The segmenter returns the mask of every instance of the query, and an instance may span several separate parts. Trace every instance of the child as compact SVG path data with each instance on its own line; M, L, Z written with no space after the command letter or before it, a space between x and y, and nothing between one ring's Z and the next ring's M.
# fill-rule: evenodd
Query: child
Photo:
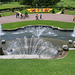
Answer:
M73 20L75 23L75 17L74 15Z

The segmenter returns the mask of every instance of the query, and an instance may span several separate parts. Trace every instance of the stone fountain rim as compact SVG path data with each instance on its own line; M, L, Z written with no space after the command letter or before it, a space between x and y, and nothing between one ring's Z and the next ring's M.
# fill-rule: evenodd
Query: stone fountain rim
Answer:
M35 27L39 26L42 27L40 26L45 27L49 27L53 29L55 29L61 31L73 31L73 29L63 29L59 27L56 27L48 25L27 25L27 26L15 28L16 29L4 29L1 31L16 31L20 29L24 29L26 27Z
M50 56L38 55L2 55L1 54L0 59L61 59L65 58L68 54L68 51L64 56L60 56L56 57L56 58L51 56L50 58Z

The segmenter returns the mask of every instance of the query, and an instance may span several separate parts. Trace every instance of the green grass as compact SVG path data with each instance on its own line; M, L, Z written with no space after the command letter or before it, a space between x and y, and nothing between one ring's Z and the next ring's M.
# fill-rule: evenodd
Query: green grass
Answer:
M6 16L8 16L15 15L15 11L14 13L12 12L4 12L6 13L1 13L1 17Z
M75 15L75 10L65 10L64 12L66 13L64 14Z
M35 20L31 21L24 21L20 22L8 23L2 24L2 29L14 29L19 27L23 27L29 25L48 25L56 27L59 27L65 29L73 29L75 25L75 23L65 22L54 21L44 20Z
M67 57L63 59L53 59L49 60L43 59L13 59L9 60L8 58L8 60L4 59L0 59L0 75L74 75L75 73L75 51L70 51Z
M61 6L63 3L63 6L70 6L75 7L75 0L61 0L61 2L60 2L56 5Z
M10 3L4 4L1 6L0 4L0 9L12 8L17 7L24 7L24 5L21 5L17 2L12 2Z

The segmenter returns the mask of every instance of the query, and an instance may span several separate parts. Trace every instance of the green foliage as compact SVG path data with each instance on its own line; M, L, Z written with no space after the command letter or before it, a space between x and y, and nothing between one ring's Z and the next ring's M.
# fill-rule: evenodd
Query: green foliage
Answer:
M22 7L26 7L23 5L21 5L17 2L9 2L11 3L3 4L4 5L0 6L0 9L4 9L13 8Z
M1 13L0 16L1 18Z
M13 13L15 9L14 8L10 9L12 10Z
M43 6L47 3L44 4L44 1L42 0L33 0L32 5L35 5L36 7L40 6L44 5Z
M35 5L41 6L45 6L54 5L60 1L61 0L24 0L20 1L20 4L31 5L37 6Z
M25 3L25 1L21 0L20 3L22 5L26 4Z
M64 10L65 14L74 15L75 15L75 10Z
M64 9L62 9L61 14L64 14Z
M14 13L12 12L8 12L4 13L1 13L1 17L6 16L15 15L15 11Z
M58 10L61 10L63 8L59 7L58 6Z
M56 4L59 6L63 5L63 7L68 7L66 6L74 7L75 9L75 0L62 0L58 3Z
M0 2L11 2L13 0L0 0Z
M53 8L52 13L55 13L55 10Z
M33 0L21 0L19 1L21 5L31 5Z
M20 8L19 7L19 11L22 11L24 9Z

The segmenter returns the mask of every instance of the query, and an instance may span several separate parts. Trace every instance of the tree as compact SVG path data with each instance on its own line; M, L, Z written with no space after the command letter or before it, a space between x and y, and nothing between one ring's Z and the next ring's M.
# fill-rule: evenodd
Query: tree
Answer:
M54 5L61 0L21 0L20 3L20 4L29 5L37 5L35 4L42 6L42 5L45 6Z
M43 5L44 0L33 0L32 5L37 5L35 4L39 5Z
M35 4L47 6L51 5L55 5L56 3L60 1L61 0L33 0L33 5L37 5Z
M0 2L10 2L12 0L0 0Z
M27 5L32 5L33 0L19 0L20 4Z
M55 10L53 8L52 13L55 13Z
M64 14L64 9L62 9L61 14Z

